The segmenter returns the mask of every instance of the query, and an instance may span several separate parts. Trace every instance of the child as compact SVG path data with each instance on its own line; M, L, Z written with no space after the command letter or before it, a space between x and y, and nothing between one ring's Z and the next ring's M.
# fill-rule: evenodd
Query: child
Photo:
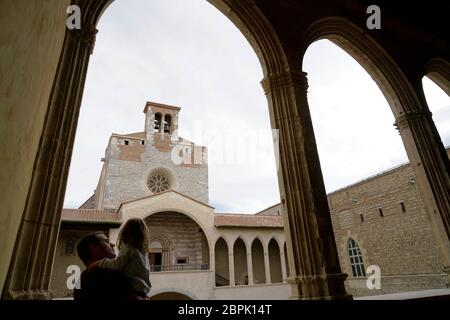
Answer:
M118 238L119 255L113 259L104 258L93 263L88 267L88 271L91 271L95 268L106 268L120 271L130 278L132 286L137 296L145 299L150 291L151 285L149 277L150 269L150 264L147 256L148 250L148 231L145 223L142 219L134 218L127 221L120 231Z

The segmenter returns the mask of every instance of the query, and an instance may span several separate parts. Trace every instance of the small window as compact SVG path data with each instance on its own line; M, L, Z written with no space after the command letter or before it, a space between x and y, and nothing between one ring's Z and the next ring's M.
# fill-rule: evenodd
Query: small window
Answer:
M188 262L188 258L184 257L182 258L177 258L177 264L187 264Z
M403 201L402 203L401 201L400 206L401 204L401 209L403 213L406 212L406 209Z
M384 217L383 211L380 207L379 212L380 217Z
M64 249L64 253L68 255L72 255L74 251L74 240L70 239L67 239L65 243Z
M127 145L129 145L129 140L124 140L124 144Z
M364 222L364 219L363 214L360 214L361 223L362 222Z
M141 145L145 145L145 140L141 140Z

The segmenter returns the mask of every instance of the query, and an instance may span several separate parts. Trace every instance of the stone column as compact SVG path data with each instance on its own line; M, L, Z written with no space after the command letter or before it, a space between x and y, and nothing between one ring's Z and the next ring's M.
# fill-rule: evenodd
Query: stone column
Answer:
M79 113L89 60L94 46L97 31L95 27L98 17L110 0L91 1L79 0L75 2L84 14L81 29L67 30L60 59L51 94L38 152L35 162L33 174L21 224L17 237L12 259L2 294L2 299L51 299L53 295L49 289L52 268L58 235L62 208Z
M281 197L284 213L284 222L290 265L290 276L289 281L292 285L294 299L335 299L350 298L345 291L344 281L347 276L341 272L321 169L307 99L307 75L299 70L288 70L278 73L271 73L261 82L268 100L272 129L278 129L279 141L279 149L275 144L275 151L280 160L278 175Z
M395 125L397 126L404 143L413 170L415 174L418 187L421 193L424 204L430 220L435 239L439 247L443 263L443 271L449 275L449 281L448 285L450 288L450 162L437 130L432 119L432 115L428 110L425 99L423 98L421 110L413 110L404 112L397 116Z
M248 272L247 270L248 278L248 283L249 285L253 285L254 283L253 276L253 272L252 255L251 248L247 248L247 266Z
M145 125L145 129L146 135L147 144L152 145L153 145L153 137L155 129L154 128L155 115L153 111L149 107L149 110L147 110Z
M266 247L264 247L264 258L265 270L266 284L271 284L271 275L270 264L269 255L268 251Z
M287 276L285 259L284 248L282 249L280 249L280 255L282 274L282 280L284 283L287 279Z
M231 286L235 286L235 278L234 259L234 255L233 248L229 248L229 253L228 251L229 259L228 258L229 266L229 285Z

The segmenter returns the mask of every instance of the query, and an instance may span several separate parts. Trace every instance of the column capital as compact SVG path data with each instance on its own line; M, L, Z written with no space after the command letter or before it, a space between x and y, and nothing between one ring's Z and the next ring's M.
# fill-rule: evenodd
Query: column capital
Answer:
M82 25L81 29L74 29L69 31L74 34L77 39L84 45L89 48L91 55L93 51L95 44L96 39L96 35L98 32L97 28L93 25L92 24Z
M411 111L406 111L399 114L396 118L394 125L398 131L399 130L409 127L411 124L418 123L425 121L432 120L432 114L430 111L426 110L409 110Z
M287 70L277 73L270 73L260 82L266 95L268 95L272 90L276 90L282 88L292 86L297 86L307 90L308 88L307 73L300 70Z

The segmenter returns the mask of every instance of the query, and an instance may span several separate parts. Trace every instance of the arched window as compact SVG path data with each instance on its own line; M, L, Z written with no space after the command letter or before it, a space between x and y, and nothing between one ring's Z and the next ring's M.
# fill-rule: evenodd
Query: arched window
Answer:
M170 115L165 115L164 124L164 133L170 133L171 127L171 119L172 119Z
M348 251L352 272L352 276L355 277L362 277L366 276L363 259L361 251L356 241L351 238L350 238L348 242Z
M155 115L154 124L154 132L158 132L160 131L161 121L161 117L162 117L160 113L156 113Z

